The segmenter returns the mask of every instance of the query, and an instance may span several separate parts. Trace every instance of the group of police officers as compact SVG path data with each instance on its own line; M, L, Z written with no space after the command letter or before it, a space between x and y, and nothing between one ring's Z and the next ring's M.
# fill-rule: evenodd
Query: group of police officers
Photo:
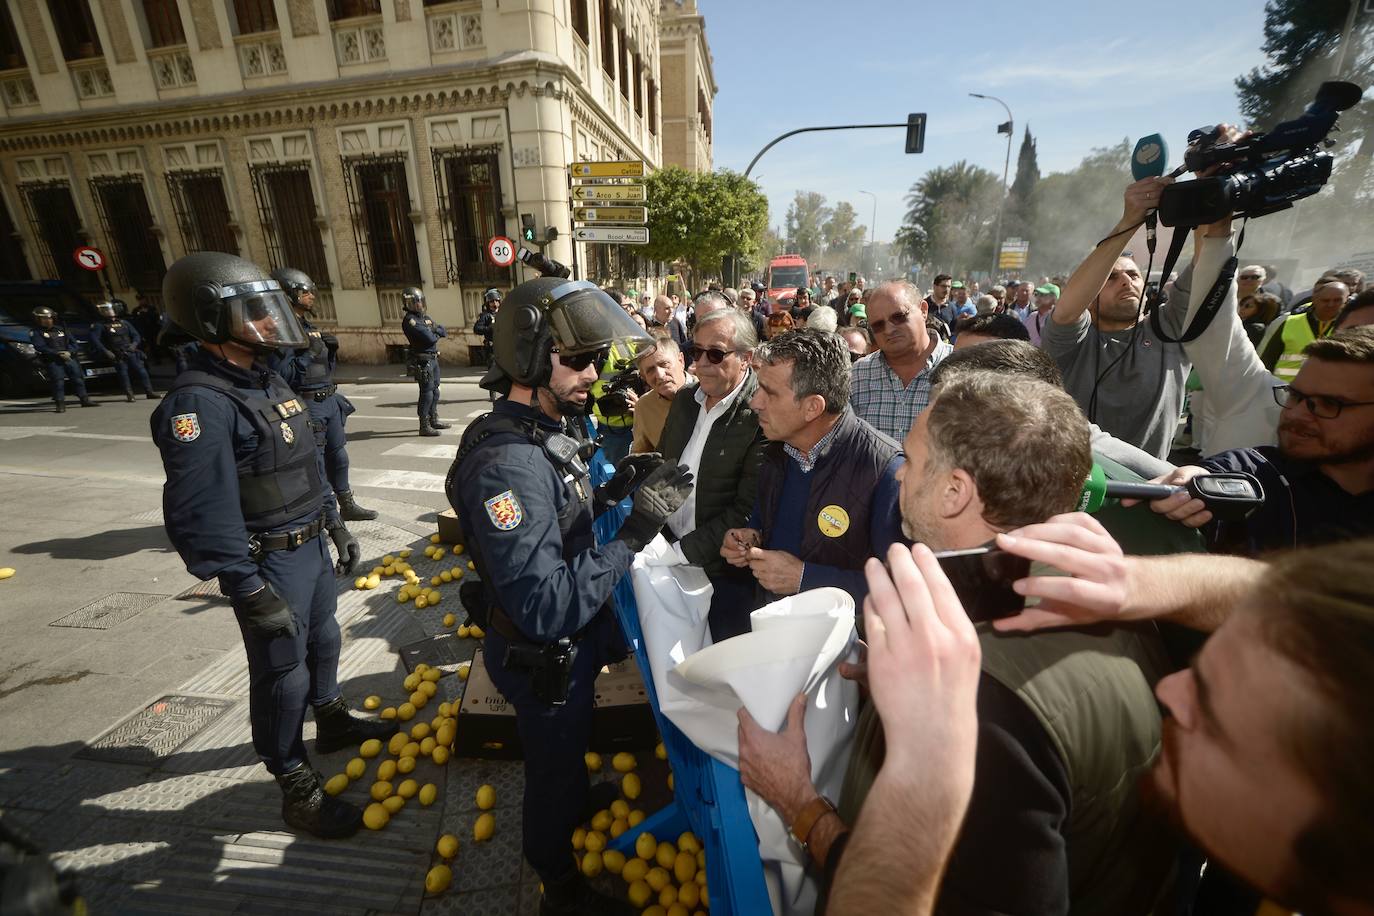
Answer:
M362 824L358 807L326 794L302 739L307 706L316 720L315 752L324 753L394 734L396 724L350 711L338 686L337 576L350 574L362 555L344 521L376 515L358 508L348 487L344 424L353 407L332 382L338 342L308 321L317 291L301 271L266 272L247 260L221 253L196 253L171 265L163 285L164 304L172 327L200 344L150 420L166 473L163 506L167 533L192 575L217 579L239 622L249 664L253 747L283 789L283 818L289 826L326 838L349 836ZM493 681L515 708L525 755L523 852L543 881L542 914L629 913L627 904L594 891L575 867L566 843L576 825L610 800L593 796L583 758L590 736L595 676L605 663L625 657L625 641L609 608L610 593L642 549L692 492L692 474L653 455L629 456L599 488L593 486L586 459L596 450L585 413L588 394L610 345L649 339L611 297L590 282L541 277L515 287L502 307L500 293L491 289L483 301L491 358L481 385L495 396L494 409L466 430L445 483L482 583L462 596L471 616L488 625L483 657ZM421 435L437 435L438 341L447 331L426 315L422 291L406 289L403 328L412 347ZM592 520L629 497L631 509L613 540L598 544Z

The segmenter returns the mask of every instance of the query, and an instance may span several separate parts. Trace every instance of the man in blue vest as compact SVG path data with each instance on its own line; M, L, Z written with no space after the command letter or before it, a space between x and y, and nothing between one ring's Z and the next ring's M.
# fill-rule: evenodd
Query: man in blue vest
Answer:
M313 708L317 729L315 750L323 754L395 733L396 724L353 715L341 695L337 673L341 639L336 619L336 574L349 574L360 560L360 546L340 521L329 492L305 404L261 359L281 348L305 348L308 340L279 284L257 265L227 253L205 252L188 255L169 267L163 286L164 304L176 329L202 342L199 350L151 418L152 438L160 450L166 476L162 504L168 537L192 574L203 579L217 577L240 625L249 667L249 709L254 749L282 788L282 816L287 825L323 838L349 837L360 828L362 811L325 793L320 775L310 765L302 733L307 708ZM338 565L331 560L326 533L338 553Z
M889 545L902 539L897 499L897 471L903 462L900 445L859 418L848 407L850 361L846 343L834 333L804 330L783 334L765 342L754 351L753 364L759 387L749 403L768 442L763 449L755 508L745 527L727 530L720 553L732 566L750 569L766 601L822 586L842 587L860 604L868 590L862 569L867 558L885 553Z
M114 363L127 401L135 401L131 383L130 370L136 375L148 400L156 400L160 397L154 391L145 364L145 356L140 348L142 338L131 322L118 316L114 304L107 301L95 306L101 319L92 325L91 341L103 355Z

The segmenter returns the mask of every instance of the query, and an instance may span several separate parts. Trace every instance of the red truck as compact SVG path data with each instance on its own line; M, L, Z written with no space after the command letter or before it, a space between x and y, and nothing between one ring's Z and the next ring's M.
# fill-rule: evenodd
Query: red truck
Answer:
M809 266L803 257L793 254L785 254L773 258L769 264L765 283L767 287L766 296L770 302L778 302L782 300L795 298L797 289L808 286L809 274Z

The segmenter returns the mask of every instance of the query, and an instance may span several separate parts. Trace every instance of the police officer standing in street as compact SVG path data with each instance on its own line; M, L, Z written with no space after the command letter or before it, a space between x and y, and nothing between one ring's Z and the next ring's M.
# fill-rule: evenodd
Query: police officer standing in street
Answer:
M38 358L45 363L45 367L57 413L65 412L65 384L68 379L72 382L82 407L99 406L89 396L85 387L81 366L74 357L77 352L75 342L63 328L56 327L56 312L48 307L40 307L33 310L33 316L40 326L30 331L30 339Z
M481 582L481 598L463 598L474 617L488 617L483 657L492 681L514 707L524 752L523 853L543 881L542 916L633 913L626 903L600 894L586 884L568 852L568 838L578 823L594 812L585 760L592 720L595 677L603 665L625 658L624 638L608 604L613 587L629 569L633 558L687 499L693 486L687 466L673 467L656 454L628 456L604 487L594 492L574 439L564 433L566 421L584 416L588 394L597 376L596 364L613 342L648 341L647 335L610 296L589 282L546 277L525 282L513 290L496 316L493 363L480 384L501 394L493 410L467 429L446 482L446 493L458 515ZM633 508L614 540L598 546L593 535L593 516L634 492Z
M274 357L274 368L294 391L305 401L315 433L315 441L322 454L328 482L337 500L340 517L345 521L373 520L379 513L358 506L349 485L345 419L356 410L350 401L338 391L333 376L337 362L338 341L336 337L315 327L309 320L317 299L317 291L311 277L296 268L281 268L271 274L286 294L308 340L308 346L298 350L281 349Z
M137 377L148 400L156 400L160 398L153 389L145 364L146 357L140 348L142 338L131 322L118 316L114 303L108 301L97 304L96 309L101 319L92 325L92 344L114 363L127 401L132 403L135 399L130 378L130 369Z
M425 314L426 303L423 292L417 287L408 287L402 291L402 300L406 315L401 325L410 347L410 367L419 385L418 411L420 424L419 435L430 437L441 435L439 430L449 428L449 424L439 422L437 416L439 400L440 373L438 354L438 340L447 336L446 329Z
M493 355L493 339L495 318L502 301L502 294L496 288L489 288L483 295L483 310L476 320L473 329L483 340L483 362L485 366L489 366Z
M191 573L203 579L218 577L220 590L229 598L242 633L249 665L249 708L254 748L283 791L282 817L289 826L325 838L350 836L361 826L361 810L325 793L322 779L309 763L302 733L307 706L313 707L317 726L316 751L324 753L394 734L395 724L353 715L340 694L337 676L341 639L336 619L336 573L349 574L360 560L360 547L340 521L324 480L322 458L314 446L307 408L279 376L259 360L280 348L304 348L309 343L280 285L255 264L229 254L203 251L174 262L164 278L163 293L168 316L179 330L201 341L201 347L151 417L152 436L160 451L166 475L162 504L167 534ZM333 541L339 560L332 562L324 534Z

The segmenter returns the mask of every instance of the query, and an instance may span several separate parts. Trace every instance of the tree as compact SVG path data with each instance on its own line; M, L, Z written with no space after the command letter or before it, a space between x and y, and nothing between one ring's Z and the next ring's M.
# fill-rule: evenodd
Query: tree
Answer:
M846 201L841 201L836 204L823 227L826 244L824 256L828 267L857 266L863 255L863 248L867 234L867 226L860 224L856 224L857 214L852 204Z
M1007 210L1005 222L1004 237L1027 236L1035 222L1034 205L1034 190L1040 179L1035 142L1027 125L1018 156L1018 165L1006 205Z
M809 191L797 191L793 202L786 214L787 245L790 250L802 256L810 263L817 263L823 252L826 237L824 227L831 214L831 209L827 207L825 196Z
M1001 180L990 171L961 160L950 166L931 169L912 188L906 199L908 210L896 237L903 250L915 262L933 272L939 270L956 273L979 268L990 262L993 232L1001 190Z
M761 237L767 226L767 199L756 184L738 173L722 170L712 173L693 173L675 165L653 172L646 180L650 244L645 246L644 255L651 260L686 263L695 273L713 276L720 272L722 259L726 254L736 254L748 258L756 254Z
M1031 197L1034 218L1024 236L1030 242L1028 266L1033 274L1068 273L1081 262L1101 237L1104 226L1109 226L1120 212L1123 189L1132 181L1130 166L1132 143L1126 138L1119 143L1111 147L1092 150L1077 167L1067 172L1047 175L1037 182Z

